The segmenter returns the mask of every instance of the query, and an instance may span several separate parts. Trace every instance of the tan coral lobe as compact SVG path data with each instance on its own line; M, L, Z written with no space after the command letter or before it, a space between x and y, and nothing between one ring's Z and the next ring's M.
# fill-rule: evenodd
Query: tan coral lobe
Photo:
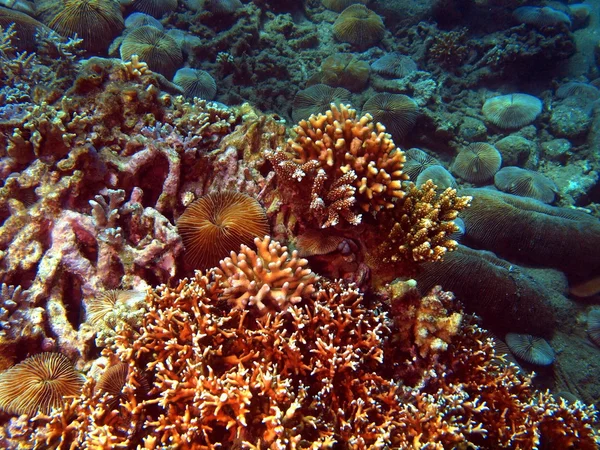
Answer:
M263 237L269 233L269 228L265 212L257 200L245 194L231 191L224 191L205 195L191 204L181 216L177 222L177 227L186 249L186 258L191 266L202 269L217 266L220 260L225 257L231 252L237 252L242 244L251 244L255 237Z

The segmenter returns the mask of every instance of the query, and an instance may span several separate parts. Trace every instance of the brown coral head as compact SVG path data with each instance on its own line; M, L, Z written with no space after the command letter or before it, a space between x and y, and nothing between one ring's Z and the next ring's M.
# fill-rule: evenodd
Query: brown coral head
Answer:
M482 184L491 181L502 165L502 157L499 151L492 145L482 142L476 142L461 150L457 156L452 167L454 173L466 181L477 184Z
M39 2L38 8L41 20L45 22L48 26L63 36L72 37L76 35L83 40L83 45L87 50L95 52L105 52L110 42L124 29L124 22L118 2L111 0L64 0L54 1L44 0Z
M345 9L338 17L333 26L334 35L339 41L349 43L361 48L368 48L376 44L383 38L385 31L384 23L380 16L368 8L361 4L353 4Z
M378 93L368 99L363 106L363 114L370 113L374 120L381 123L386 126L387 131L396 139L402 139L415 125L419 114L419 110L418 106L414 100L406 95L386 93Z
M186 251L186 259L193 267L203 269L216 266L222 258L226 257L229 253L239 251L242 244L251 244L255 237L263 237L269 233L269 227L265 211L257 200L245 194L230 191L207 194L189 205L177 222L177 227L183 241Z
M181 48L177 42L170 36L162 31L150 26L142 26L127 34L122 43L120 49L120 58L127 61L132 60L133 55L138 55L140 60L146 62L151 70L160 73L168 78L172 77L177 69L183 65L183 56Z
M76 371L68 358L60 353L40 353L32 356L0 374L0 408L10 414L20 415L22 414L33 415L39 412L49 414L52 408L60 408L65 397L79 394L84 382L83 377Z

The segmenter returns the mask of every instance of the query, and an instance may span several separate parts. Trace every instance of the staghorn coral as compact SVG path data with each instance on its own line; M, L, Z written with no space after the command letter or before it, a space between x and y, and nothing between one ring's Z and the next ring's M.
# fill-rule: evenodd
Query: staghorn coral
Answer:
M4 347L9 344L17 341L22 336L26 336L33 337L43 335L43 329L41 325L43 321L43 308L36 308L27 290L23 290L21 286L12 286L2 283L0 286L0 346Z
M360 211L375 213L380 210L392 208L395 200L404 196L401 183L408 177L402 173L404 153L397 149L382 125L373 121L369 114L357 119L356 111L345 105L338 107L332 104L329 111L302 121L295 127L296 139L288 141L288 150L293 156L281 151L268 155L279 178L280 187L284 190L284 194L295 199L288 202L296 208L298 216L323 228L337 225L341 220L357 226L361 221Z
M0 78L4 80L10 80L10 83L2 83L0 90L0 107L10 104L21 104L12 111L4 111L1 115L11 119L8 124L4 123L2 127L7 133L13 129L5 126L19 121L19 116L32 107L31 103L55 102L75 78L79 65L78 60L82 52L80 39L70 39L62 38L43 25L29 30L25 25L21 24L16 29L14 24L5 30L0 27ZM37 52L19 51L24 47L28 49L35 47ZM27 31L27 38L21 35Z
M35 36L38 31L47 27L33 18L29 15L22 12L0 6L0 29L2 34L12 26L15 37L13 44L16 50L23 51L23 50L32 51L35 49ZM6 43L3 42L3 48L2 53L6 54Z
M233 309L220 299L225 280L219 270L210 270L172 288L162 285L147 296L149 309L139 330L124 330L113 346L103 352L110 361L116 357L130 367L122 391L109 394L94 388L94 378L89 378L80 396L67 402L62 410L39 416L16 439L44 446L77 447L131 447L137 444L153 449L242 447L302 448L305 441L317 448L334 446L361 447L373 446L450 448L458 444L494 448L535 448L540 441L549 442L556 448L566 448L575 441L582 450L594 449L598 438L596 410L578 403L570 405L534 391L530 379L519 374L515 366L506 366L496 355L492 342L478 326L462 324L462 314L450 295L437 289L422 301L414 288L398 286L384 294L384 303L376 296L366 297L352 286L322 279L315 284L315 292L302 294L302 299L285 310L256 315L256 305ZM144 387L143 378L149 378L150 391Z

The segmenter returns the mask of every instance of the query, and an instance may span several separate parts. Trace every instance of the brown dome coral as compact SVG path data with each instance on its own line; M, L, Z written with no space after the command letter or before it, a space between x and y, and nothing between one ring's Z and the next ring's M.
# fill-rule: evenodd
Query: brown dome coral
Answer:
M120 55L123 60L131 60L133 55L138 55L139 59L147 63L149 68L154 71L171 78L175 72L183 63L183 56L181 48L174 39L162 31L150 26L142 26L132 31L124 38L120 48Z
M315 221L323 228L337 225L341 219L356 226L361 220L360 212L374 212L394 206L394 200L403 196L402 181L408 178L402 171L405 160L404 153L397 148L381 124L374 122L369 113L359 118L355 110L343 105L339 107L331 104L331 110L302 121L295 129L297 136L288 142L288 149L291 155L280 151L269 156L285 190L289 187L290 195L296 198L290 202L298 209L299 215L307 214L306 219Z
M368 113L372 115L375 121L379 122L386 126L386 130L396 139L402 139L413 128L416 123L419 112L419 108L413 99L403 94L380 93L372 96L365 102L362 109L363 114Z
M358 60L354 55L346 53L337 53L326 58L321 65L320 71L309 80L307 84L322 83L334 87L344 88L354 92L359 92L366 86L369 78L370 70L369 64L363 61ZM313 113L320 112L325 112L323 111L313 111ZM327 105L333 102L335 103L332 99Z
M333 26L333 31L334 35L339 41L349 43L361 48L369 48L376 44L383 38L385 31L383 20L373 11L361 4L353 4L345 9L338 17Z
M472 144L461 150L455 159L451 170L460 177L469 182L481 184L491 181L500 168L502 163L502 157L499 151L492 145L482 142L478 142Z
M115 0L42 0L38 6L38 12L41 20L51 28L63 36L72 37L76 34L79 38L83 39L83 45L88 51L101 52L106 50L111 42L124 28L124 23L120 8L119 2Z
M268 235L269 228L265 212L259 203L254 198L242 193L226 191L208 194L195 201L186 209L177 222L177 227L186 249L186 258L190 264L196 268L207 268L217 266L219 261L233 251L238 251L242 244L250 244L255 237Z

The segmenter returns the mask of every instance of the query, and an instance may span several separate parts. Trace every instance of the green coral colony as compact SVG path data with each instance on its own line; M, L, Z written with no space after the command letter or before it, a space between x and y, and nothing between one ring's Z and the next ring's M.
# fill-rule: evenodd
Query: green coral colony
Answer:
M600 346L600 182L600 5L596 1L306 0L4 0L0 6L0 448L13 449L554 449L600 449Z

